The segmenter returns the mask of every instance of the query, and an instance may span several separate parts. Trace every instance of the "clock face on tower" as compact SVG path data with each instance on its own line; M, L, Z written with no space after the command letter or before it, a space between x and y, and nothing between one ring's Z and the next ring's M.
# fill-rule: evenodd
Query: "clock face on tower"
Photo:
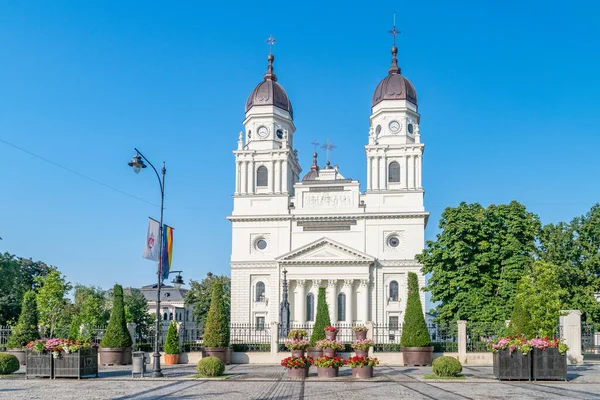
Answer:
M269 132L268 128L264 126L260 126L257 131L257 133L259 137L264 139L265 138L268 136Z
M392 133L397 133L401 131L402 125L400 122L394 120L389 123L389 128Z

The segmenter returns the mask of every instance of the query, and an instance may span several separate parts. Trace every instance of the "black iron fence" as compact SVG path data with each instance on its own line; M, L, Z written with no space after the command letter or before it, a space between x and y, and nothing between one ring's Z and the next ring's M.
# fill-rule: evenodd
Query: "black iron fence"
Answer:
M486 324L467 324L466 328L467 340L467 352L484 352L489 351L489 346L491 341L498 337L505 336L509 334L507 326L505 322L498 322L500 323Z
M265 325L239 324L230 324L230 341L233 351L246 352L266 352L270 351L271 337L271 330L270 326Z
M400 342L402 331L402 326L399 324L373 324L373 339L374 343L373 350L376 352L401 352L401 347Z
M10 335L12 329L8 326L0 326L0 351L2 351L6 350L6 344Z
M581 326L581 338L582 350L583 356L585 360L600 360L600 323L588 322L584 322Z
M428 328L434 349L435 352L458 352L458 326L456 322L455 323L441 324L429 324Z

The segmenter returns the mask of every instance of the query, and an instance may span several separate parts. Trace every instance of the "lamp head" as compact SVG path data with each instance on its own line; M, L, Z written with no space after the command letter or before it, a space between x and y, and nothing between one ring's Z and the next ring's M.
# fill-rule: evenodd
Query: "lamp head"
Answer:
M128 164L129 166L133 168L133 170L137 175L142 169L147 167L144 162L142 158L139 154L136 154Z
M184 284L183 278L181 276L179 272L178 275L173 279L172 283L173 283L175 288L178 289Z

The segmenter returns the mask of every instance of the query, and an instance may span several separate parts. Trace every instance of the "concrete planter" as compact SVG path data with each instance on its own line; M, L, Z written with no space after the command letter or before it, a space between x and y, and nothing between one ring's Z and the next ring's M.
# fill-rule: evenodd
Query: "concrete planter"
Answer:
M356 339L357 340L365 340L367 336L367 332L366 330L364 331L354 331Z
M299 350L291 350L292 357L299 358L303 358L305 355L305 350L303 349Z
M319 348L314 347L311 347L307 348L307 356L309 356L315 360L319 357L323 355L323 350Z
M207 357L210 356L215 357L219 359L225 364L229 364L230 362L230 356L229 347L205 347L203 350L203 357Z
M432 362L433 346L428 346L424 347L401 347L403 358L404 366L431 366Z
M325 331L326 339L329 340L336 340L338 332L338 331L333 332Z
M335 357L337 353L337 351L336 349L328 348L322 348L323 356L330 357Z
M14 348L12 349L8 349L4 352L14 355L18 360L20 365L26 365L26 352L20 348Z
M355 378L361 379L365 379L372 378L373 376L373 367L369 366L364 366L362 367L358 367L352 368L352 376Z
M164 357L165 365L175 365L179 363L179 354L164 354Z
M288 368L287 370L287 374L288 378L295 379L303 379L308 377L309 367L308 365L307 367L303 368Z
M355 349L355 355L358 357L367 357L368 355L368 351L366 350Z
M132 353L130 347L124 348L106 348L100 347L98 350L100 357L100 364L105 365L128 365L132 364Z
M533 380L562 380L567 381L567 360L566 355L561 355L556 348L548 348L544 350L540 350L535 348L533 349L532 372L532 376Z
M35 377L44 377L53 378L54 369L53 371L54 360L52 352L46 352L38 353L31 350L27 350L26 355L26 378Z
M339 368L337 367L317 367L317 371L318 377L323 378L331 378L338 377L339 372Z
M532 356L531 352L525 355L519 350L515 350L511 353L507 348L494 353L493 364L493 372L497 379L502 380L531 380L532 376Z
M98 349L94 348L86 348L78 350L77 352L67 354L63 352L60 357L54 359L54 378L61 377L70 377L79 378L93 376L98 377Z

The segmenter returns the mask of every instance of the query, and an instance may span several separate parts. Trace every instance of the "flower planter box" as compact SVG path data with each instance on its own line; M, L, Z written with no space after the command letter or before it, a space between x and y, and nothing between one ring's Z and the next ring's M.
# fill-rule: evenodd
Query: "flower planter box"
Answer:
M532 370L532 376L533 380L562 380L567 381L567 362L566 355L561 355L557 348L548 348L544 350L540 350L534 347L533 351Z
M373 367L369 366L365 366L361 367L358 367L352 368L352 375L354 378L365 379L372 378L373 376Z
M98 352L96 348L83 348L73 353L61 353L61 356L53 361L54 378L61 377L70 377L79 378L93 376L98 377Z
M323 378L331 378L338 377L339 372L339 368L337 367L317 367L317 371L318 377Z
M26 350L26 378L35 377L44 377L53 378L53 368L54 360L53 356L51 352L46 352L38 353L31 350Z
M309 370L309 366L308 366L304 368L288 368L287 370L287 374L288 378L297 379L303 379L308 377Z
M493 359L493 372L495 377L500 380L531 380L532 374L532 356L531 352L525 355L519 350L514 350L511 354L508 349L503 349L495 353Z

